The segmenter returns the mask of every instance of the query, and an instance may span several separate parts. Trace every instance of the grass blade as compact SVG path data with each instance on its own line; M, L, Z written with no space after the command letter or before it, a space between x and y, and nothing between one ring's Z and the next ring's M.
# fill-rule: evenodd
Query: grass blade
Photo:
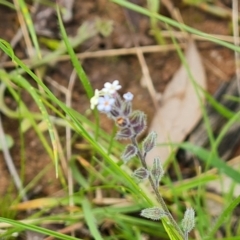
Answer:
M24 0L15 1L20 5L20 7L22 14L22 15L25 19L26 24L28 28L28 30L30 34L34 47L37 53L38 58L41 58L41 53L40 48L38 42L38 40L32 19L25 2Z
M103 240L103 239L100 233L96 224L96 220L92 212L89 201L85 198L83 198L82 201L82 206L85 218L86 221L91 233L94 238L94 239L99 240Z
M213 227L208 235L207 239L210 240L210 239L214 239L214 235L225 221L229 216L231 216L232 213L235 208L239 205L240 201L240 196L237 197L237 198L232 201L228 207L224 210L219 218L218 218Z
M69 41L67 34L63 25L62 19L60 14L60 10L58 6L57 8L57 12L60 29L64 43L65 43L67 50L71 58L72 63L74 67L75 68L79 78L81 81L89 99L93 96L93 91L89 80L76 55Z
M178 145L182 148L194 154L198 157L204 162L208 162L208 159L210 159L209 163L212 167L216 167L219 171L220 173L224 173L225 174L234 180L235 182L240 183L240 172L237 171L229 166L222 160L216 156L215 156L210 152L200 147L193 145L189 143L185 143Z
M29 230L31 231L40 233L44 235L47 235L55 237L58 239L69 240L79 240L79 238L77 238L69 236L59 233L58 232L47 229L33 225L28 223L28 224L21 222L10 219L0 217L0 222L8 223L9 224L19 228L23 230Z
M190 33L195 34L204 38L208 39L208 40L226 47L235 51L240 52L240 47L238 47L234 45L218 39L214 37L209 34L202 32L186 25L181 23L179 23L167 17L154 13L153 13L146 9L137 5L124 0L111 0L111 1L134 11L150 17L152 18L156 17L155 18L171 26L179 28L180 30L184 30Z

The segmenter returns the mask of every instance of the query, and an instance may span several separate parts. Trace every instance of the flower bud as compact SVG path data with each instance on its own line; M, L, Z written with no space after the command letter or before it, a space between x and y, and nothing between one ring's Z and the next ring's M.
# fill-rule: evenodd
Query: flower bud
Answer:
M139 168L133 172L133 178L134 176L137 180L141 181L147 179L149 176L149 171L146 169L142 167L140 168Z
M127 145L121 157L125 163L136 155L138 150L137 147L131 144Z
M162 209L158 207L151 207L153 208L149 208L142 210L140 215L146 218L148 218L154 220L158 220L165 216L166 216L166 214L163 209Z
M135 133L135 135L139 135L146 127L146 116L143 112L139 111L134 111L129 118L130 119L130 123Z
M156 189L159 185L159 183L164 174L164 171L161 163L159 158L154 158L152 170L151 168L151 175L154 181L154 182Z
M120 96L118 95L120 94L115 93L114 98L115 98L115 102L114 105L117 109L121 109L123 101L122 103L122 101Z
M144 153L146 153L150 151L156 144L157 134L156 132L152 132L148 134L148 135L143 142L143 149Z
M121 110L115 107L112 107L111 111L110 112L111 117L116 118L114 117L119 117L121 113Z
M132 110L132 106L131 102L123 102L122 107L122 109L123 115L127 117L131 114Z
M131 128L127 127L126 128L122 128L118 131L116 135L116 139L129 139L133 137L134 135L134 133Z
M186 209L183 220L182 221L182 228L185 233L188 233L194 228L195 224L195 213L193 209L191 208L187 208L189 209Z

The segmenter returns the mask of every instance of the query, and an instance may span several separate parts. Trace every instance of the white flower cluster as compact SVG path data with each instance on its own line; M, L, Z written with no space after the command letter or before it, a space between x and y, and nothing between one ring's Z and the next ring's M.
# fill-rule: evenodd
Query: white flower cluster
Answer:
M119 81L117 80L116 80L111 83L107 82L104 84L104 88L101 90L96 89L95 92L94 96L92 97L90 101L91 105L91 109L94 109L97 105L97 109L102 112L110 112L115 101L114 93L115 94L120 88L121 90L121 85L119 85ZM123 95L123 98L127 101L131 101L133 98L133 94L129 92Z

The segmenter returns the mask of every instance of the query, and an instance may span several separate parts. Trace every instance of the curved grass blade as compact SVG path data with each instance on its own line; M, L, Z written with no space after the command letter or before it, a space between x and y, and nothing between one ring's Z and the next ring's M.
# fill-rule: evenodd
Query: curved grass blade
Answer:
M156 18L157 19L169 25L181 29L179 30L184 30L190 33L195 34L215 43L219 44L235 51L240 52L240 47L238 47L234 45L218 39L214 37L210 34L205 33L200 31L181 23L179 23L167 17L160 15L156 13L153 13L146 9L137 5L124 0L111 0L111 1L120 5L127 8L147 16Z
M35 101L39 108L43 116L43 120L44 120L47 122L49 134L50 136L53 148L53 150L55 165L56 176L58 177L58 149L55 135L53 125L48 114L44 104L43 104L41 99L36 90L34 87L30 85L28 81L20 75L19 75L15 77L15 80L20 83L20 85L30 93L32 97Z
M170 223L169 224L167 218L165 219L164 217L162 220L163 227L164 225L165 231L166 231L168 235L171 240L183 240L182 236L175 230L177 229L174 229Z
M229 216L231 216L232 213L235 208L239 205L240 201L240 196L237 197L237 198L233 200L227 208L222 212L220 216L215 223L213 227L208 235L207 240L214 239L214 235L225 221Z
M13 4L6 0L0 0L0 4L3 5L4 5L12 9L15 9L15 6Z
M204 92L204 94L206 98L213 108L220 114L224 117L228 119L232 118L234 116L234 112L230 110L226 107L220 103L212 96L208 92L203 90Z
M189 143L184 143L179 145L180 147L196 155L201 160L204 162L208 162L212 167L216 167L219 171L220 173L224 173L235 181L235 182L240 183L240 172L237 171L229 166L222 160L219 157L215 156L210 152L202 148ZM209 160L210 158L210 162Z
M28 224L21 222L10 219L5 218L1 217L0 218L0 222L8 223L9 224L19 228L23 230L29 230L31 231L40 233L44 235L48 235L54 237L58 239L67 240L79 240L79 238L72 237L67 235L65 235L61 233L40 227L30 224Z
M41 131L38 130L37 124L34 118L35 117L34 114L30 113L28 109L24 103L20 100L20 96L17 93L10 85L10 76L5 71L0 69L0 74L2 82L0 87L1 89L4 84L6 86L11 94L15 100L15 101L19 103L20 112L16 111L17 112L12 112L11 110L10 117L13 118L18 118L24 115L30 122L33 128L37 134L42 143L45 148L45 149L50 157L53 158L53 153L51 148L50 148L48 143ZM3 91L2 93L0 89L0 101L2 100L3 102ZM3 111L2 106L0 103L0 107L1 111ZM41 118L37 118L42 120L43 119L41 115ZM6 114L5 111L4 114Z
M93 90L92 88L89 80L76 55L71 45L64 27L63 24L60 12L59 6L57 4L57 12L60 29L62 36L68 52L71 58L72 63L74 67L75 68L79 78L80 79L85 90L89 99L93 96Z
M89 202L86 198L83 198L82 201L82 207L84 214L85 219L88 226L90 230L91 234L94 238L94 239L99 240L103 240L103 239L100 233L96 224L96 220L91 210L91 208Z
M24 18L33 43L35 49L37 53L38 58L41 58L41 53L40 48L38 42L38 41L35 30L30 13L29 13L28 9L24 0L20 0L18 1L14 1L18 4L19 4L22 14L22 15Z

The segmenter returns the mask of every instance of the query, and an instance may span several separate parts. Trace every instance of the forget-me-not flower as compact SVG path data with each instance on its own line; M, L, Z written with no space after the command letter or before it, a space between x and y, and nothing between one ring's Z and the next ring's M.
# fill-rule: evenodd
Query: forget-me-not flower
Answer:
M134 95L130 92L128 92L124 94L123 97L125 100L130 102L131 101L132 101Z
M110 112L113 104L114 104L115 101L116 100L108 95L104 95L103 97L99 97L98 100L98 105L97 107L99 111L104 112Z
M121 85L119 85L119 81L118 80L114 80L116 81L113 81L113 83L106 82L104 85L104 88L101 90L107 94L113 94L120 89L121 89Z

